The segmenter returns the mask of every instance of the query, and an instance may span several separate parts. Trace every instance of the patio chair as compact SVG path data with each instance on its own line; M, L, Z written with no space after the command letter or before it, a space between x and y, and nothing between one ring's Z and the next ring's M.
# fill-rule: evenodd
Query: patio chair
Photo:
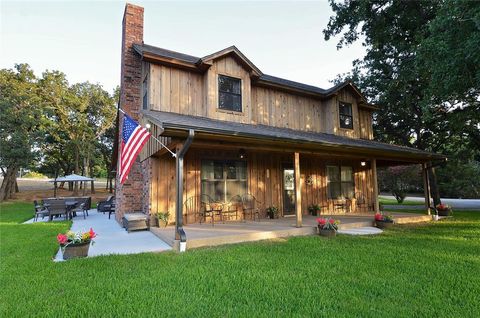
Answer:
M115 201L115 196L111 195L113 196L109 196L105 201L102 201L98 202L97 209L98 212L103 212L105 215L105 213L110 211L111 210L111 206Z
M361 209L365 209L370 210L371 207L368 203L365 197L362 193L358 192L356 193L355 194L356 202L356 206Z
M33 201L34 205L34 222L38 221L38 217L41 216L42 218L43 219L46 215L48 218L49 214L49 211L42 205L38 204L37 200L35 200Z
M246 194L242 196L242 205L243 219L245 223L247 214L249 214L251 219L255 222L255 217L256 215L258 221L260 221L259 212L260 214L260 210L259 206L262 204L251 194Z
M109 214L109 216L108 216L110 220L112 214L115 214L115 207L116 209L115 201L112 201L114 202L110 204L110 208L108 212Z
M49 212L49 221L52 221L54 217L60 217L63 215L65 216L65 220L67 220L68 216L66 207L65 202L64 200L50 200L48 204L47 208Z
M195 221L199 220L200 224L207 222L207 218L210 217L212 225L213 226L215 222L215 216L219 215L221 220L223 221L222 211L224 207L219 203L215 202L209 195L204 194L199 196L193 196L187 199L184 203L185 211L186 215L195 215Z
M83 213L84 218L85 220L87 215L88 217L88 211L91 207L91 198L89 197L84 199L84 202L81 203L71 211L76 215L76 213Z
M226 217L230 220L232 216L235 216L235 220L238 220L238 212L242 207L242 198L240 195L236 195L232 197L231 197L227 204L225 205L223 210L222 211L223 220Z

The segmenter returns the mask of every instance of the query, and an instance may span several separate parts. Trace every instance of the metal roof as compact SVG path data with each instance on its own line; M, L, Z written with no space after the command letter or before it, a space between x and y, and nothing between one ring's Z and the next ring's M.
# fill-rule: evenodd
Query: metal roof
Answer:
M92 181L95 179L87 177L78 175L76 174L71 174L66 176L61 177L57 177L56 179L49 180L49 182L66 182L85 181Z
M173 129L184 130L193 129L197 132L211 133L213 134L255 138L256 139L268 139L272 140L293 142L299 144L303 144L307 143L321 146L344 147L346 152L349 149L383 151L396 155L413 156L416 158L430 159L443 159L445 156L413 148L389 144L371 140L351 138L325 133L308 132L290 129L262 125L246 124L216 120L206 118L159 111L143 110L142 113L149 119L164 129Z
M266 74L264 74L258 69L234 46L232 46L218 52L202 57L198 57L149 45L145 44L134 44L133 47L136 52L142 56L146 53L165 58L172 59L192 64L192 66L198 66L206 59L214 55L224 51L229 52L233 50L237 52L246 62L251 64L254 69L261 75L256 80L257 82L277 85L319 95L323 97L327 97L331 94L349 85L351 85L358 93L364 99L363 95L358 90L351 82L347 81L338 84L328 89L324 89L319 87L289 80Z

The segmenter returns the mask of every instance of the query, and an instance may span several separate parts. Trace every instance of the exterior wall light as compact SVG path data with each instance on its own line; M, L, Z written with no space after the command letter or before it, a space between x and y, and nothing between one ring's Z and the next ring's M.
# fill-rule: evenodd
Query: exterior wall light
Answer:
M360 163L362 167L366 166L366 161L361 161Z
M242 148L240 149L239 150L239 154L238 154L240 159L245 159L246 157L246 153L244 149Z

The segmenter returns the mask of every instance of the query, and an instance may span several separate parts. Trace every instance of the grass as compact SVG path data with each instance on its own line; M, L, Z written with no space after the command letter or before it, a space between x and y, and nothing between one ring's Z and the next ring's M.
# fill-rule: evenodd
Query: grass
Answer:
M386 198L379 196L379 200L380 204L387 205L406 205L413 206L420 205L420 206L425 204L424 202L420 201L413 201L405 200L401 203L398 203L396 199L392 199Z
M0 223L1 260L0 265L0 316L85 316L145 316L216 317L233 316L270 317L274 316L395 317L477 317L480 310L480 212L457 212L454 218L433 223L410 226L399 226L380 235L356 237L339 235L334 239L326 239L314 236L289 238L285 240L267 241L193 250L183 254L167 253L99 257L54 263L50 260L56 252L55 236L69 227L67 222L24 224Z
M22 223L34 217L34 207L32 202L25 202L12 201L0 203L0 223Z

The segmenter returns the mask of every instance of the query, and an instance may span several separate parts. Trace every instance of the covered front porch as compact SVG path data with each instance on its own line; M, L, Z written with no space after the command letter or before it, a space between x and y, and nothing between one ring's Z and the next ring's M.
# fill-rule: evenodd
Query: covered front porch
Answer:
M151 212L170 212L170 222L175 224L175 229L157 230L162 235L166 235L178 242L185 242L199 236L200 243L207 236L216 237L218 241L243 241L244 237L271 238L278 236L305 235L313 233L314 217L309 216L309 207L317 204L321 215L335 214L349 217L344 223L352 223L351 218L365 216L364 222L370 223L374 212L379 212L377 172L377 167L402 164L423 164L426 173L429 161L439 159L437 155L414 149L386 144L369 140L322 133L304 132L288 129L228 122L161 112L144 111L144 117L152 123L154 135L160 136L169 149L151 143L142 157L150 159L151 175L149 208ZM254 208L262 222L251 222L241 210L245 208L243 199L237 206L239 213L232 213L225 224L221 212L233 205L232 197L252 196L256 203ZM219 210L218 217L214 215L211 221L215 226L197 224L206 220L201 212L207 208L211 210ZM267 208L278 207L280 219L264 222ZM221 208L211 208L212 204L221 205ZM224 229L230 235L219 235ZM172 159L170 148L177 154ZM424 179L428 190L428 177ZM426 200L426 211L430 205ZM238 221L248 221L239 225ZM190 246L197 244L190 242Z
M313 235L317 233L317 228L316 217L312 216L303 216L303 227L297 227L296 219L292 217L285 217L277 219L263 219L259 221L233 222L218 223L213 226L210 224L191 224L183 227L188 238L186 249L195 248L254 241L270 239L278 239L293 236ZM373 213L360 213L353 215L340 215L330 216L340 220L339 233L351 230L349 233L362 233L362 230L373 226ZM425 222L431 220L430 216L424 214L402 213L391 213L398 224ZM172 247L175 246L175 227L170 226L162 228L151 228L151 231L157 236ZM363 233L369 234L373 232L364 231ZM329 215L322 215L322 217L329 217Z

